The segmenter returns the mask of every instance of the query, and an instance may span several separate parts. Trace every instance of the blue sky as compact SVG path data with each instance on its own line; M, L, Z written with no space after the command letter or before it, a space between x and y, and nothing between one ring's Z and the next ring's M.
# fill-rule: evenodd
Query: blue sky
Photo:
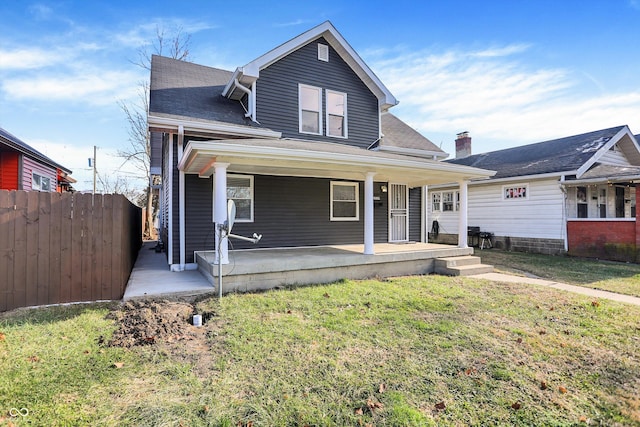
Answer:
M295 1L287 2L245 1L240 3L213 1L75 1L35 2L8 0L0 2L3 27L0 37L0 126L74 171L80 190L93 186L87 162L97 144L99 173L130 180L133 186L135 172L123 166L114 153L128 146L127 124L117 102L135 100L139 82L149 78L147 71L133 65L139 47L154 40L157 25L169 31L178 27L191 34L191 60L200 64L233 70L325 20L330 20L401 103L391 111L453 155L455 133L470 131L474 154L626 124L636 133L640 132L640 0L466 1L459 0L387 1Z

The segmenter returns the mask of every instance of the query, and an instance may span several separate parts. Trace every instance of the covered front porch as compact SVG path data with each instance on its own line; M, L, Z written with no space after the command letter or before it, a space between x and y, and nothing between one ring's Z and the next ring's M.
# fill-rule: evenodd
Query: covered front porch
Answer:
M265 290L283 286L327 283L343 279L362 279L374 277L388 277L405 275L428 274L437 272L437 259L458 257L459 263L470 263L480 269L479 259L473 256L473 248L461 248L457 246L416 242L400 244L380 243L374 245L374 254L363 254L364 244L309 247L233 250L229 252L229 264L222 265L223 293ZM202 251L195 254L198 269L211 283L218 293L219 277L215 251Z
M408 230L410 218L409 189L419 189L426 195L427 184L457 181L461 187L460 206L462 227L466 229L466 189L468 180L490 176L493 172L426 159L379 152L339 144L289 140L243 139L237 140L189 141L181 154L177 166L180 175L179 186L178 216L180 263L171 268L178 270L184 269L187 257L196 252L201 253L199 248L187 249L185 230L197 226L184 214L193 186L187 186L185 176L190 175L213 183L213 214L216 246L220 246L219 251L207 252L207 264L216 254L224 266L231 263L227 239L221 238L221 228L228 222L227 201L230 197L239 197L235 187L230 191L229 180L246 180L243 189L243 216L233 232L247 236L255 232L264 235L259 245L263 248L321 246L349 243L362 243L354 246L359 256L372 256L377 254L382 239L392 242L426 241L426 231L410 238ZM422 196L411 218L424 219L426 198ZM467 248L466 235L462 235L457 246L463 250ZM334 193L334 188L351 191L349 195ZM194 258L193 262L199 266L203 262Z

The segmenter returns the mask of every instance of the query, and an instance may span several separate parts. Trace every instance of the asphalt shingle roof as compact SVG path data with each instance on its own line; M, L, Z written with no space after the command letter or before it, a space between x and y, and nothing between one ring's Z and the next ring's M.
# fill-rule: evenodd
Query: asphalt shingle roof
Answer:
M381 114L382 118L382 131L384 136L380 143L381 147L394 147L439 152L444 154L444 151L442 150L428 139L410 126L391 113Z
M577 170L591 158L595 152L626 126L619 126L611 128L522 146L474 155L459 159L445 160L451 163L498 171L493 179L500 178L534 175Z
M8 146L28 156L52 167L60 169L70 174L71 170L59 164L30 146L15 136L4 129L0 127L0 144Z
M260 126L244 116L244 111L239 102L230 100L222 96L223 90L233 73L229 71L205 66L155 55L152 56L151 71L150 102L149 109L151 114L169 117L182 117L200 119L208 121L228 123L253 127Z

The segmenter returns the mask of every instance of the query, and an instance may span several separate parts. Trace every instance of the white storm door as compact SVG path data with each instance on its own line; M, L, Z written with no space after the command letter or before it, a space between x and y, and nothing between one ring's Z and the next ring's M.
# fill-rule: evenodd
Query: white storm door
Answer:
M408 187L403 184L389 184L389 242L404 242L408 241Z

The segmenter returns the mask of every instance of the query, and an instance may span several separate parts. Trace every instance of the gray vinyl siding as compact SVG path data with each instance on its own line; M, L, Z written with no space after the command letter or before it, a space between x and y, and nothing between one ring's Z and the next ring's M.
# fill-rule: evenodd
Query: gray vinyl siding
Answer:
M421 190L420 186L415 188L409 188L409 240L419 242L421 241Z
M213 187L213 178L200 178L196 175L185 175L185 187L186 191L185 204L186 225L185 230L186 263L194 263L194 256L193 252L197 250L215 250L215 229L213 221L213 207L212 203ZM197 224L197 226L190 226L190 224Z
M367 147L379 138L379 125L378 102L376 97L333 49L329 45L329 62L319 61L317 57L317 43L329 44L321 38L304 46L262 70L256 85L256 107L257 119L263 126L282 132L283 137L339 143L356 146ZM324 128L322 134L326 134L325 109L325 89L347 93L347 123L348 139L299 133L298 84L303 84L323 88L323 108L322 121Z
M250 223L235 222L233 234L251 236L254 232L263 235L262 240L256 245L234 239L230 239L230 249L281 247L312 246L338 244L362 244L364 239L364 182L359 182L360 202L360 221L330 221L330 179L266 176L254 175L254 222ZM210 250L214 248L214 225L211 221L213 192L211 179L203 179L188 175L186 179L186 208L187 214L186 229L187 263L192 262L194 250ZM381 201L374 205L374 218L375 242L388 242L386 197L381 197ZM383 183L374 183L374 194L381 194L380 187ZM179 255L175 255L175 262L179 262Z

